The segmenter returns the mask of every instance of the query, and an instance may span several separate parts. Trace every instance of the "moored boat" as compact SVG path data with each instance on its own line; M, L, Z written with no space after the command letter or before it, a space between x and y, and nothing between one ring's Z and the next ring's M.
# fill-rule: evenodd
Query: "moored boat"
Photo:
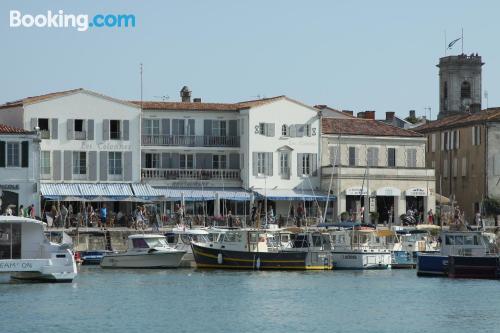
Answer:
M161 235L147 234L137 234L128 236L127 248L126 252L107 254L103 256L100 265L104 268L175 268L179 267L182 259L186 252L170 247L166 241L165 236Z
M181 262L180 267L193 267L196 265L193 254L191 246L192 241L199 243L208 243L209 241L208 237L209 233L206 229L197 229L181 228L177 228L165 234L168 244L172 247L178 250L187 251L183 257Z

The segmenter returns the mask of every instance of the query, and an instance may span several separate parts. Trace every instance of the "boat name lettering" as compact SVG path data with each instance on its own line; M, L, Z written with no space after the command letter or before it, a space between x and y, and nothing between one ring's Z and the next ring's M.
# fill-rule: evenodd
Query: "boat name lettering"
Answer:
M0 269L17 269L19 268L28 269L32 268L32 263L26 262L6 262L4 263L0 263Z

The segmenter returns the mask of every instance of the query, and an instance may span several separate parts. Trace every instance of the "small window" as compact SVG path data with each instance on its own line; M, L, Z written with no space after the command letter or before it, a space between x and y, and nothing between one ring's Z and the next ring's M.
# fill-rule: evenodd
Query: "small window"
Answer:
M40 164L41 170L41 174L44 175L50 175L51 171L50 151L41 151L41 157L40 155L41 161L41 166Z
M215 169L226 169L226 155L213 155L213 159L212 168Z
M266 135L266 124L264 123L259 123L259 134L262 135Z
M374 167L378 166L378 148L374 147L369 147L367 150L367 163L369 167Z
M311 167L312 161L312 154L303 154L301 163L302 175L309 175L311 174L312 166Z
M73 152L73 174L76 175L85 175L87 172L87 167L86 152Z
M349 147L349 166L356 166L356 148L354 147Z
M288 126L285 124L283 124L282 127L282 136L287 136L289 135L288 130Z
M145 156L145 164L146 168L159 168L160 166L160 154L156 153L146 153Z
M259 152L258 154L257 152L257 173L267 175L266 164L267 164L266 157L266 155L268 154Z
M38 127L39 127L41 131L49 131L49 119L45 118L38 118Z
M121 175L122 173L122 153L120 152L109 152L109 174L112 175Z
M225 137L227 135L226 126L226 121L224 120L213 120L212 123L212 135L215 136Z
M193 169L194 167L194 159L193 154L180 154L180 168L183 169Z
M388 167L396 167L396 149L394 148L388 148Z
M83 132L84 130L84 120L82 119L75 119L74 124L74 128L75 132Z
M461 85L461 98L471 98L471 87L469 82L467 81L463 81Z
M121 138L121 131L120 120L110 120L110 139L115 140L120 140Z
M7 145L7 167L19 167L20 165L20 144L17 142L8 142Z
M413 148L409 149L407 149L407 167L412 168L416 168L417 164L416 157L417 150Z

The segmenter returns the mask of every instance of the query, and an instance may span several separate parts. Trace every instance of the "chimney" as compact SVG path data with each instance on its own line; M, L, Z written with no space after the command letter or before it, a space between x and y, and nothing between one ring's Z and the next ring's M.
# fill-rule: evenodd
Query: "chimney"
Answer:
M409 113L409 117L412 118L416 118L415 110L410 110Z
M194 98L193 101L195 103L201 103L201 98Z
M352 116L353 116L353 111L349 110L342 110L342 113Z
M364 118L367 119L375 120L375 111L365 111L364 114Z
M183 86L183 87L180 92L181 101L184 102L191 102L191 92L187 86Z
M386 121L391 121L391 123L394 119L395 113L394 111L387 111L386 114Z
M365 118L365 112L358 112L357 114L357 118Z

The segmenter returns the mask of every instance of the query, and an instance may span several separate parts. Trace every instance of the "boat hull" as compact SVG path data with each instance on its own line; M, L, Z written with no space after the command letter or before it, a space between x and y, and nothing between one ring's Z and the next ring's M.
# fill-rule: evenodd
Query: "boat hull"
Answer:
M435 254L418 254L417 259L417 276L445 276L447 273L448 260L448 256L446 256Z
M367 269L387 269L391 267L391 256L390 252L381 251L379 252L375 251L371 252L351 251L333 251L332 254L333 259L333 263L336 269L358 269L362 270Z
M450 256L448 259L448 277L453 278L466 278L489 279L496 279L500 278L499 272L500 274L499 257L497 256Z
M241 269L242 270L328 270L333 268L329 257L329 253L324 252L290 251L266 252L252 252L218 249L202 246L192 243L192 249L197 268Z
M169 251L167 252L158 252L134 254L117 254L105 255L102 259L100 264L102 268L176 268L180 266L182 259L185 254L185 251Z

